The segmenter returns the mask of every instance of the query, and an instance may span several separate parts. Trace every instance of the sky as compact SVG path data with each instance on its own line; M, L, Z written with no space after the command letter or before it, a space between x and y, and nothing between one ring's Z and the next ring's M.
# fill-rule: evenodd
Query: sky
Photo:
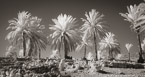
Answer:
M100 12L100 13L105 15L104 19L105 23L105 24L109 26L109 31L115 34L117 38L120 43L121 47L121 51L122 53L126 53L127 51L125 47L126 42L127 43L131 43L134 45L132 49L131 48L131 52L135 52L130 55L138 55L138 46L137 37L135 33L136 32L131 31L130 27L130 23L123 20L124 18L119 15L120 11L122 13L126 13L127 11L127 6L137 4L137 5L142 2L144 1L142 0L1 0L0 3L0 56L4 56L6 51L6 47L10 45L9 44L7 40L5 40L5 36L11 31L9 30L5 31L8 26L9 25L8 20L15 18L17 18L17 16L18 12L25 11L27 11L33 15L31 16L36 16L40 18L42 18L42 20L41 24L46 26L46 28L44 31L45 35L47 36L51 33L52 33L49 29L49 24L54 24L52 21L52 19L57 17L60 13L70 15L78 19L75 20L79 21L76 23L79 24L80 27L83 23L80 18L85 18L85 12L88 12L92 10L90 9L95 9ZM42 55L43 57L47 57L50 53L49 52L51 51L49 45L47 49L44 53L43 51ZM84 52L78 53L74 52L76 53L70 53L75 56L79 56ZM94 52L94 50L90 50L93 52Z

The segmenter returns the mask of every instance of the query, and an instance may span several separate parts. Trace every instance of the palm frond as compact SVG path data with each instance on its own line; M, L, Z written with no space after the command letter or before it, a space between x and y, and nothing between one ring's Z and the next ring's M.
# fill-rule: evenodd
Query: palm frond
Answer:
M28 53L34 53L33 54L34 56L34 54L37 55L38 53L38 51L42 51L46 49L47 41L46 37L45 37L42 35L38 33L32 32L31 32L27 34L29 39L32 41L30 41L30 45L31 47L29 48L33 48L35 49L35 51L32 49L31 50L33 51L28 51ZM31 55L31 54L30 54L30 55Z

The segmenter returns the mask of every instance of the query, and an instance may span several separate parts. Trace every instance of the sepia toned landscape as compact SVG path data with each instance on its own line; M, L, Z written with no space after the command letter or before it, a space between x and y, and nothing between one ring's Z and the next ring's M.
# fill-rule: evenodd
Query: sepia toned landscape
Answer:
M103 1L97 0L80 0L76 1L68 0L57 1L57 0L51 1L53 0L48 1L46 0L42 1L38 0L36 1L32 0L28 1L20 1L16 0L12 1L7 1L2 0L0 4L0 8L1 12L0 18L1 22L0 27L0 38L1 43L0 50L0 77L145 77L145 14L145 0L132 0L132 2L119 0L112 0L108 1L102 0Z

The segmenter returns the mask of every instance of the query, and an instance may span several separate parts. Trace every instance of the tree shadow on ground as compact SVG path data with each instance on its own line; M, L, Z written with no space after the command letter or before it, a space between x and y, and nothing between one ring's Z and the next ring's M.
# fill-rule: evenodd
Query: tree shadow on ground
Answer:
M103 71L105 70L99 70L98 73L107 74L112 74L114 73Z

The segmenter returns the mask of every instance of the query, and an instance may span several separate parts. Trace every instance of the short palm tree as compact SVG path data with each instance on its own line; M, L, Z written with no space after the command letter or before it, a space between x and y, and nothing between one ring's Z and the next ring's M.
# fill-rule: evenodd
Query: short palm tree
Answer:
M128 53L128 57L129 57L128 61L130 61L130 49L133 45L128 43L126 44L125 45L126 49L127 48Z
M104 16L104 15L101 14L94 9L91 9L93 10L88 13L90 14L86 13L86 15L85 13L86 19L82 18L82 21L84 21L84 25L83 23L81 30L83 31L84 35L84 40L92 40L93 39L95 50L96 56L96 60L98 60L97 55L97 37L100 38L105 35L106 29L105 31L105 26L101 23L103 23L102 20Z
M15 58L17 57L17 53L15 51L16 48L13 46L9 46L6 50L7 52L5 54L6 57Z
M18 18L16 18L13 20L9 20L9 24L10 23L8 28L6 29L11 29L13 30L9 33L8 34L6 37L12 45L17 45L19 44L22 48L23 46L24 56L26 56L26 45L30 45L28 46L30 47L27 55L30 56L32 56L32 54L37 54L36 52L46 48L47 39L43 36L42 35L42 30L45 28L44 25L40 25L41 19L40 19L36 17L31 17L31 14L27 12L23 11L23 12L18 13ZM28 42L29 40L29 44Z
M120 45L117 39L115 39L115 35L113 33L109 32L105 34L107 35L101 40L99 44L100 46L100 50L107 49L108 47L109 52L109 56L108 57L110 60L114 59L113 54L114 51L115 55L120 54Z
M82 40L81 44L77 45L76 50L77 51L82 51L80 50L84 49L84 54L83 59L86 60L87 47L91 47L92 45L90 41L87 42L83 41Z
M94 58L94 56L92 52L89 52L87 56L87 60L93 60Z
M75 29L77 25L76 24L76 18L73 18L71 15L61 14L56 18L58 19L52 19L52 21L56 24L52 25L49 26L52 26L48 29L55 31L49 36L53 39L51 41L52 45L51 47L55 50L59 50L59 52L62 46L64 50L64 55L65 59L68 58L68 53L72 51L74 51L76 46L79 41L80 38L77 30Z
M123 16L124 17L126 21L130 22L131 24L130 28L137 33L137 37L139 46L139 57L138 61L139 63L143 63L144 61L143 56L142 58L142 53L141 42L140 35L145 29L145 24L144 26L145 22L145 18L144 11L145 9L143 10L144 9L139 6L135 5L134 6L130 5L130 7L127 7L128 13L120 13L122 17Z

